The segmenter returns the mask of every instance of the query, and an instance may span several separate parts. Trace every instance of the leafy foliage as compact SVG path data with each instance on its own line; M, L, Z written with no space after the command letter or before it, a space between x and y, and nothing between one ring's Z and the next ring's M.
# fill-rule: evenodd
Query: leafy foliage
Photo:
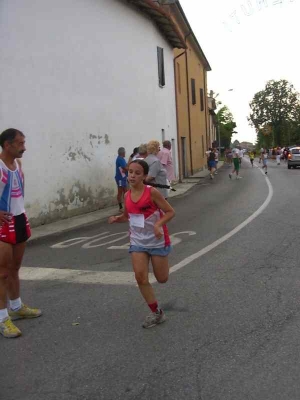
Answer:
M217 118L219 126L220 132L220 136L221 146L226 148L230 147L231 141L232 136L235 128L236 128L236 124L234 121L232 113L230 111L226 105L224 105L218 110L217 114Z
M286 80L271 80L266 83L265 89L255 94L253 99L250 104L251 112L248 118L250 124L256 128L257 132L257 145L266 147L287 145L300 140L300 109L299 94L295 89L293 85Z

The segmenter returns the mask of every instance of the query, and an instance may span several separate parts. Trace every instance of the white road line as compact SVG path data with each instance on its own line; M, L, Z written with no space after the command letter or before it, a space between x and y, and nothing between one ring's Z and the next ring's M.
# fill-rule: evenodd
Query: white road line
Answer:
M36 281L63 281L64 283L91 284L116 285L136 285L135 277L133 272L125 272L107 271L105 272L67 269L49 268L22 267L20 271L20 276L21 280ZM153 275L149 274L151 279L153 279Z
M215 248L229 239L249 224L256 218L266 209L270 202L274 194L272 185L269 179L261 169L259 169L264 176L265 176L269 191L267 198L257 211L256 211L249 217L243 222L231 231L211 244L207 246L199 251L191 255L175 265L170 268L170 273L173 273L181 269L189 264L207 253ZM151 283L155 283L155 278L152 276ZM256 167L258 167L256 163Z

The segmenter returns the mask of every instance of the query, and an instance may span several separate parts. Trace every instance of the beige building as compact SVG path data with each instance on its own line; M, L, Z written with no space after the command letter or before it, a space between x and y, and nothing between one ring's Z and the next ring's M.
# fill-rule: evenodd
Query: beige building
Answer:
M210 96L209 95L207 99L208 103L209 117L209 121L208 132L209 130L208 137L208 143L211 147L214 143L218 142L218 130L217 125L216 106L216 102L214 98Z
M211 144L211 135L209 127L209 114L207 98L207 72L211 70L209 63L195 35L178 0L175 4L163 7L167 9L178 28L184 38L186 49L174 49L174 61L176 88L176 99L177 115L179 174L181 178L189 176L198 171L206 168L207 161L205 152Z

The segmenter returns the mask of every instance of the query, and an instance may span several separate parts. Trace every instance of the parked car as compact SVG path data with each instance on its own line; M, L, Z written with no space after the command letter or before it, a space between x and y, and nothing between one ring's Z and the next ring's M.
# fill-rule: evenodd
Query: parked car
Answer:
M296 167L300 166L300 146L294 146L296 147L291 147L289 148L288 161L288 169L294 168L298 168Z

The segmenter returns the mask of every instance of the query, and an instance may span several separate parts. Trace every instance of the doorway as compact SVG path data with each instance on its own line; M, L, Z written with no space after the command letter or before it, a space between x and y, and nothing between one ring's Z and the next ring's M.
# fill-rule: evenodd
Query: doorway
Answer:
M181 137L181 150L182 168L183 178L187 178L188 177L187 170L187 166L186 149L186 137Z

